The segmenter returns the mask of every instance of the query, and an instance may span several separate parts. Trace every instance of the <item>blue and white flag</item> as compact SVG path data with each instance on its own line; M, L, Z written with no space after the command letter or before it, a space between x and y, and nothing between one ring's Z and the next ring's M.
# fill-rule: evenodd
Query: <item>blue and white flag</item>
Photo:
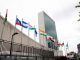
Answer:
M28 23L27 23L24 21L22 21L22 27L27 28L28 28Z

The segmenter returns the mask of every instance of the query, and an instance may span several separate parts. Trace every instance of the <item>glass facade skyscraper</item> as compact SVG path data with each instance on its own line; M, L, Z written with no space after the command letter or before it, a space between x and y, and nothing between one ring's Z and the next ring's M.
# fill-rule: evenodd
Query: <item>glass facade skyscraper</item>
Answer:
M39 28L41 29L48 34L53 37L56 41L57 42L58 42L56 30L55 22L44 12L40 12L38 16L39 17L38 22L39 20ZM57 49L57 45L56 47L55 45L52 41L48 40L45 38L43 40L43 37L42 39L40 35L39 38L40 41L45 40L46 44L45 46L47 46L49 48ZM41 43L42 43L42 42L41 41Z

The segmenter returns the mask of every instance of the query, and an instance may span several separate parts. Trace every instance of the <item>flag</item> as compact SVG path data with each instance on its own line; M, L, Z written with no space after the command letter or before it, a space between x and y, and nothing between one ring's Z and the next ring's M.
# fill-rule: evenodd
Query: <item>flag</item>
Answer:
M40 35L44 36L48 36L46 34L42 33L40 33Z
M58 43L57 42L57 46L60 46L62 44Z
M14 24L22 26L21 22L16 16L16 23Z
M53 38L50 39L52 40L50 41L55 42Z
M57 43L58 46L63 46L65 44L63 43Z
M39 30L40 32L45 33L46 33L46 32L40 29Z
M29 30L34 30L35 35L37 36L37 33L36 28L35 28L30 25L29 26Z
M3 24L4 24L4 26L7 21L7 14L8 10L6 10L6 13L5 18Z
M35 28L31 27L29 27L29 30L35 30Z
M37 30L35 28L35 34L37 37Z
M24 21L22 21L22 27L27 28L28 28L28 23L27 23Z

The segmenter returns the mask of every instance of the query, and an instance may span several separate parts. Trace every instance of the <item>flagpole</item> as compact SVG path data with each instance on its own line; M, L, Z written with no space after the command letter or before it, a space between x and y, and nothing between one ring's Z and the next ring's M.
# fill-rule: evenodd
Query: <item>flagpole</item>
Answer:
M66 56L67 56L68 44L68 43L67 41L66 48Z
M1 40L3 35L3 34L6 21L7 21L7 17L8 9L6 11L5 19L4 17L5 21L4 19L3 24L1 35Z
M28 30L28 38L30 34L29 33L29 27Z
M15 34L16 26L16 20L15 23L14 32ZM17 19L17 14L16 17Z
M15 20L14 32L12 33L15 33L16 27L16 22ZM14 40L13 38L13 42L14 44ZM17 14L16 17L17 19Z
M64 49L65 55L66 57L66 45L64 45Z
M35 29L34 32L34 40L36 41L35 33ZM35 26L34 24L34 27L36 30Z
M35 30L34 31L34 36L35 46L35 50L36 48L36 43L35 34ZM35 51L35 55L36 57L36 53ZM35 28L35 24L34 27Z
M8 8L6 11L5 19L4 17L2 29L1 35L0 39L1 37L0 41L1 51L1 55L2 53L2 45L3 45L2 42L2 38L4 30L5 24L7 20L7 16ZM1 13L0 15L1 17ZM5 46L3 46L3 47L4 47Z
M67 47L66 49L66 57L67 55Z
M39 31L39 41L41 45L41 39L40 36L41 38L40 32L40 28ZM40 46L40 48L41 48L41 47Z
M13 34L11 37L11 42L10 51L10 55L12 59L13 46L14 41L13 36L15 34L16 26L16 20L15 23ZM16 17L17 19L17 14Z
M35 46L35 50L37 49L36 42L36 34L37 36L36 32L37 32L34 24L34 34ZM35 57L36 55L36 51L35 52Z
M28 29L28 38L30 34L29 33L29 26Z
M21 27L21 53L22 51L22 33L23 27L22 25ZM23 22L23 17L22 20ZM23 23L21 24L23 25Z

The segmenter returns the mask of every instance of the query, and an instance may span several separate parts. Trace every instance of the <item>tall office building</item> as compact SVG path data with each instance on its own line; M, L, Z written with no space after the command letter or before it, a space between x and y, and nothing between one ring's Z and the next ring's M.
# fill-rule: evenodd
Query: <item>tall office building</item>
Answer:
M55 42L58 42L56 30L55 22L43 11L39 13L38 18L39 29L45 32L51 36L57 41ZM41 44L49 48L57 49L57 47L52 41L48 40L47 40L45 36L39 35L39 40Z

